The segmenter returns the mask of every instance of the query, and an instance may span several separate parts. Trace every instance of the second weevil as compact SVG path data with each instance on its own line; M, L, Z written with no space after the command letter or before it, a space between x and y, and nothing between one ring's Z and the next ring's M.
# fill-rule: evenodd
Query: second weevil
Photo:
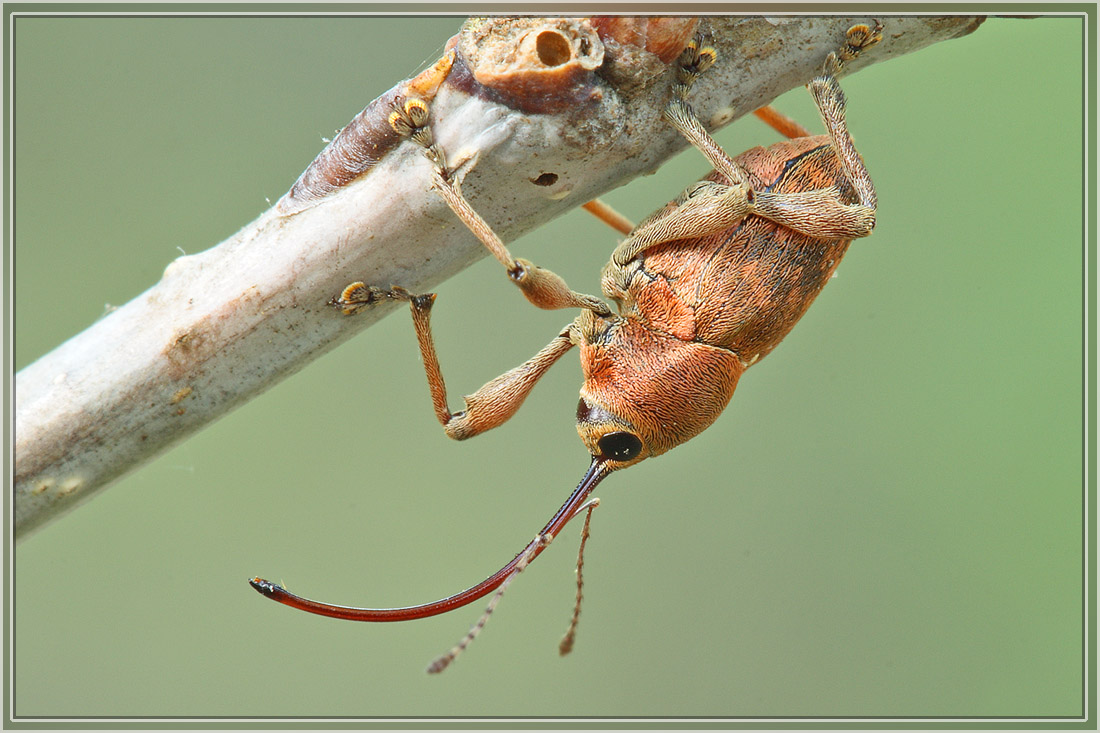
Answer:
M389 119L394 129L422 147L434 164L433 184L452 210L504 266L508 275L534 305L546 309L581 308L580 315L532 358L465 397L465 410L451 412L428 321L435 295L414 295L399 287L382 288L354 282L331 302L349 315L387 298L409 302L436 415L448 436L463 440L500 425L515 413L540 377L569 349L578 347L584 376L577 412L577 431L592 457L590 467L566 502L520 554L487 579L448 598L416 606L382 609L336 606L302 598L267 580L253 578L252 586L274 600L312 613L359 621L396 621L427 617L458 608L507 585L575 517L594 505L588 496L606 475L663 453L704 431L727 406L743 372L773 350L803 315L834 272L852 240L870 235L875 223L876 191L845 125L845 97L835 77L841 66L881 40L881 26L853 25L842 48L826 57L821 73L808 84L828 134L815 136L766 107L757 114L791 139L732 158L713 140L687 101L696 78L715 62L716 51L695 38L678 59L664 118L707 158L714 171L643 222L616 248L602 274L602 293L616 304L616 313L599 298L575 292L557 275L512 254L461 194L459 179L432 138L428 103L413 97L400 102ZM446 667L484 624L488 611L464 640L432 666L431 672Z

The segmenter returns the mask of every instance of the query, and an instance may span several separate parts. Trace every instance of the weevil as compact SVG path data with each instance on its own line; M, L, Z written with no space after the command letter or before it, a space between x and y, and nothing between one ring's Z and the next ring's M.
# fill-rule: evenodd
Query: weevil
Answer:
M881 26L853 25L839 51L827 54L821 73L808 84L827 133L812 137L803 127L766 107L756 114L790 139L731 158L712 138L687 101L694 82L716 60L717 52L697 37L688 44L677 61L664 118L707 158L714 171L643 221L615 249L601 276L602 293L615 305L614 311L602 299L573 291L560 276L513 255L462 195L460 180L431 136L429 104L414 96L397 102L389 121L394 130L422 148L433 164L433 186L460 220L480 239L531 303L542 309L581 309L580 315L531 359L491 381L465 399L465 410L451 412L429 325L435 294L415 295L402 288L353 283L330 302L348 315L386 299L408 301L437 419L451 439L465 439L501 425L515 413L538 380L570 349L578 347L584 379L576 414L578 434L592 458L588 470L565 503L521 552L489 578L448 598L416 606L382 609L344 607L308 600L258 577L250 582L260 592L286 605L326 616L363 621L401 621L436 615L465 605L498 589L485 614L462 642L428 668L439 672L469 643L484 624L506 586L536 557L572 518L588 510L581 546L587 537L595 487L609 474L662 454L706 430L727 406L744 371L772 351L804 314L834 272L852 240L870 235L875 223L876 191L846 126L844 95L836 78L841 66L881 40Z

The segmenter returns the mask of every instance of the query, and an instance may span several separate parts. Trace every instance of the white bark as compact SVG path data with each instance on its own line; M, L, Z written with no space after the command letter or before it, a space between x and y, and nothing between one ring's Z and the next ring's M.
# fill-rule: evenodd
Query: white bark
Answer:
M325 303L354 279L425 292L486 253L429 187L430 164L415 146L405 143L390 152L364 176L301 211L288 215L274 207L217 247L175 260L155 286L21 371L16 377L15 514L17 539L48 521L365 328L397 306L384 305L350 318ZM661 80L650 91L614 108L610 99L584 120L567 114L525 114L444 85L432 105L434 137L452 160L477 156L463 188L468 198L506 241L641 174L652 171L685 145L659 115L668 82ZM851 24L871 18L728 19L712 22L721 61L698 84L691 100L702 119L725 125L811 78ZM886 40L851 64L849 71L971 31L975 18L906 18L883 18ZM534 185L530 180L550 170L558 176L553 186Z

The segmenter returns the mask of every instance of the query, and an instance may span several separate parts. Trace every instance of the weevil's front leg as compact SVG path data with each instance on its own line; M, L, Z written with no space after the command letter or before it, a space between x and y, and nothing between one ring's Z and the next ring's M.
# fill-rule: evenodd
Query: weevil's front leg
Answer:
M385 299L407 301L410 305L416 334L431 394L434 410L447 435L456 440L465 439L501 425L517 411L538 380L572 345L570 334L572 325L564 330L552 341L529 360L484 385L472 395L465 397L465 410L451 413L448 405L446 389L435 349L430 326L430 312L435 299L435 294L414 295L399 287L384 290L353 282L342 294L329 302L349 314Z
M508 275L531 303L542 309L580 308L590 310L601 316L610 316L610 307L597 297L573 291L561 277L524 259L513 258L503 242L462 195L459 181L448 168L444 153L434 143L428 123L429 114L427 104L419 99L408 99L390 115L390 124L399 134L406 135L423 148L434 165L433 185L456 215L505 268Z

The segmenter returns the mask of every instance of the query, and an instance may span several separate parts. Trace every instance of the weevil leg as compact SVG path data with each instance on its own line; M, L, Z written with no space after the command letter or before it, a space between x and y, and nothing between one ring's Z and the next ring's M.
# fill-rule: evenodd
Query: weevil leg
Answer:
M609 226L623 234L629 235L635 228L632 222L613 208L601 200L597 198L582 205L582 208Z
M612 260L616 265L623 266L647 248L680 238L703 236L730 228L753 212L753 195L746 172L710 135L687 102L687 96L697 77L712 65L717 56L714 48L703 44L697 36L683 51L678 61L676 80L672 89L672 97L665 109L665 119L705 155L709 162L730 184L703 181L688 189L675 203L674 207L644 221L612 253Z
M832 52L827 58L823 72L808 85L847 177L856 191L859 204L845 204L834 188L785 194L750 191L744 171L711 137L685 100L694 81L717 58L714 50L693 40L681 56L672 98L666 110L666 119L687 139L705 155L714 168L731 182L732 186L711 185L691 196L681 206L643 223L613 254L614 263L623 265L648 247L688 235L700 236L729 227L749 214L757 214L807 235L823 239L864 237L874 228L877 201L873 184L848 132L844 114L846 101L835 76L843 63L854 58L881 39L881 24L875 26L857 25L849 29L839 56ZM767 107L758 111L758 116L787 137L803 136L809 133L800 125Z
M776 223L811 237L822 239L853 239L869 236L875 225L875 208L861 204L848 204L843 202L836 188L782 193L758 192L754 202L754 213Z
M713 47L703 45L702 39L695 37L685 48L677 62L676 79L672 89L672 98L666 106L664 112L665 119L708 159L713 168L727 178L732 185L747 184L748 178L744 170L710 135L696 115L686 99L696 79L713 64L717 57L717 52Z
M664 211L643 221L634 232L613 251L611 259L616 265L623 266L649 247L682 238L699 237L731 228L755 210L751 201L752 191L745 185L729 186L708 181L701 181L692 186L677 199L672 209Z
M838 63L842 64L856 58L865 50L879 43L882 39L883 24L876 19L873 27L865 24L857 24L847 29L845 42L838 54Z
M459 181L448 168L443 151L434 143L428 122L429 114L427 105L422 99L409 98L390 115L390 123L395 131L408 137L422 147L434 166L433 186L456 215L504 267L508 275L531 303L542 309L580 308L590 310L601 316L611 316L610 307L597 297L573 291L561 277L522 258L513 258L504 243L462 195Z
M790 139L811 136L810 131L795 120L781 113L771 106L767 105L754 111L755 116L781 134Z
M864 232L854 236L867 236L874 224L874 211L877 206L877 196L873 183L862 159L855 147L846 124L846 98L836 77L845 63L856 58L865 50L877 44L882 38L882 24L875 20L875 25L856 24L847 30L845 42L838 53L831 53L826 57L821 74L814 78L807 87L813 97L824 125L831 139L832 145L849 181L856 192L859 204L852 207L851 219L861 221L866 228ZM791 208L797 210L801 202L791 201Z
M881 40L882 25L876 22L875 28L859 24L848 29L844 45L838 53L830 53L826 59L822 73L807 85L813 97L845 175L855 191L859 203L848 204L841 200L839 192L833 188L787 193L756 192L752 198L751 212L809 236L826 239L853 239L869 235L874 228L877 197L873 183L847 129L845 113L846 99L835 77L841 66ZM708 147L700 146L694 138L706 133L700 123L689 124L684 115L691 109L677 108L674 101L670 105L670 120L714 162ZM757 114L776 129L789 136L803 133L804 129L768 107Z
M835 189L828 189L778 194L767 192L759 192L754 200L755 213L792 229L814 237L853 239L869 235L874 228L877 203L877 196L874 185L862 159L855 147L847 127L845 114L846 98L835 76L842 64L836 53L830 53L824 65L823 73L806 85L814 99L831 140L832 146L848 180L855 191L859 204L844 204ZM854 26L848 33L849 42L841 52L848 59L855 58L859 51L877 42L880 27L873 31L866 26Z
M845 43L842 47L836 60L837 70L845 62L858 57L862 51L878 43L882 38L882 25L877 21L874 27L862 24L853 26L847 30ZM781 134L790 139L811 136L810 131L795 120L783 114L769 104L754 111L755 116Z
M835 54L830 54L826 61L824 72L809 83L808 88L814 99L835 151L844 168L845 173L856 192L861 205L874 209L877 205L877 198L874 186L861 157L855 147L847 127L845 114L846 98L834 74L839 70L839 62Z
M431 332L430 315L436 294L414 295L400 286L384 290L357 282L348 286L342 294L329 302L349 315L385 299L407 301L410 305L415 330L436 416L448 436L457 440L465 439L501 425L517 411L537 382L556 361L572 347L573 323L529 360L485 384L473 394L465 397L465 410L451 412L448 405L447 394Z

